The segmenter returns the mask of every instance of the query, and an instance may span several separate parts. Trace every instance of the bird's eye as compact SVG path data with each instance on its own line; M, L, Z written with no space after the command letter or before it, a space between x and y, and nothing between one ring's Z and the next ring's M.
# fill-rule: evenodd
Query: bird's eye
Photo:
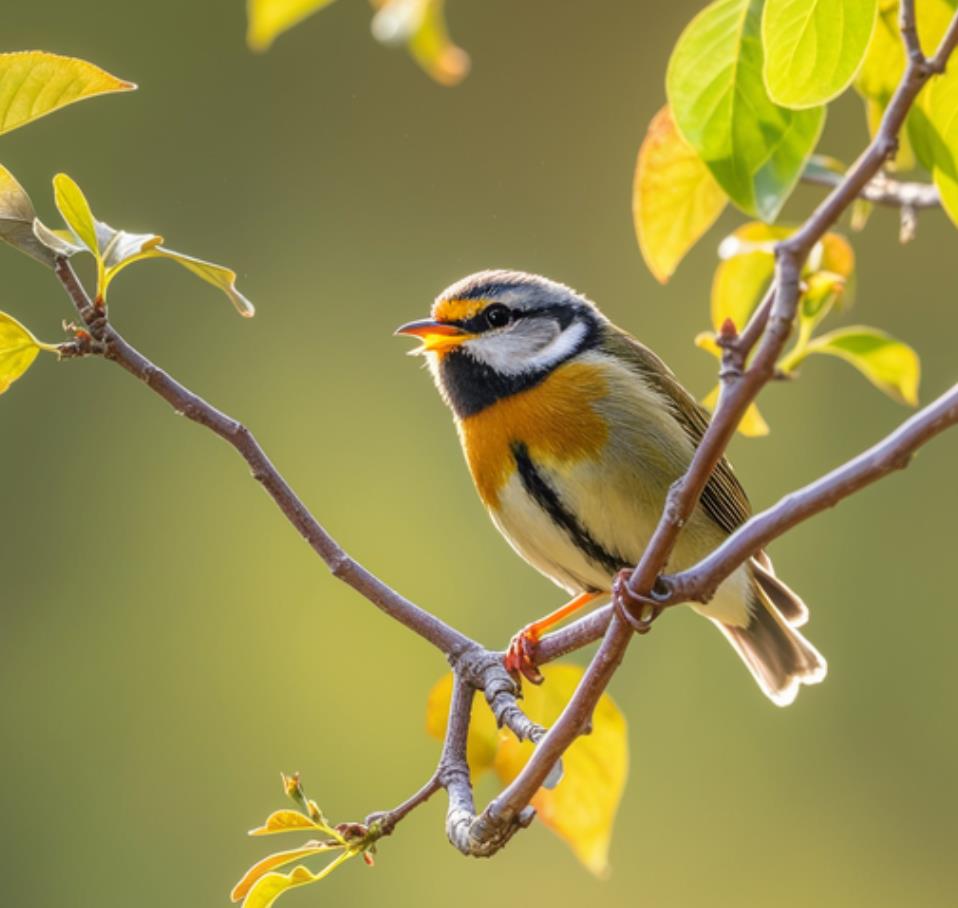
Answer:
M508 307L497 303L489 306L485 311L484 315L486 322L490 328L499 328L508 324L511 319L511 313Z

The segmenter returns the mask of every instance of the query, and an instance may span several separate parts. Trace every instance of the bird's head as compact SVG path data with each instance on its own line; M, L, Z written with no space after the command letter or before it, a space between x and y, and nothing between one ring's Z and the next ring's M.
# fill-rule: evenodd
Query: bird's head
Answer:
M419 337L423 343L411 353L426 355L440 391L459 417L469 416L503 397L535 385L559 365L597 345L603 318L591 302L566 286L539 276L515 271L483 271L458 281L440 294L433 305L430 318L402 325L395 333Z

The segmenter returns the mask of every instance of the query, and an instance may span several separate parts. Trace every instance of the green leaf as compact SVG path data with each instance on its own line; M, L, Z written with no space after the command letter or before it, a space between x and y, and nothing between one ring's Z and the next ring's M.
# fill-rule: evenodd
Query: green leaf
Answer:
M0 134L10 131L72 103L100 94L136 90L136 84L115 77L95 65L80 59L38 51L0 53Z
M905 66L905 54L899 28L899 0L880 0L876 25L862 65L854 82L855 88L865 101L866 113L870 134L874 136L884 112L903 75ZM927 86L909 113L906 123L907 129L900 137L901 143L895 162L895 169L905 170L914 166L912 150L918 156L918 160L931 172L932 164L926 149L925 128L927 121L923 109L928 90ZM933 53L945 31L952 16L955 4L954 0L921 0L916 6L916 23L922 47L926 54Z
M775 105L767 95L762 77L763 57L760 33L762 0L716 0L694 18L681 35L670 60L666 79L669 102L680 132L699 155L734 203L743 210L766 221L774 220L800 176L804 163L814 148L824 122L824 107L796 111Z
M848 87L864 58L876 22L877 0L766 0L762 21L762 35L764 51L764 81L770 97L776 103L795 109L812 107L832 100Z
M676 127L669 108L665 106L654 117L639 151L633 187L633 217L640 250L650 270L660 282L665 283L674 272L681 259L715 221L725 206L727 197L699 157L682 138Z
M262 52L270 47L278 35L290 29L302 21L330 4L334 0L248 0L247 8L248 18L247 43L251 50Z
M918 389L920 378L920 359L912 348L877 329L865 326L851 326L834 331L811 340L806 349L806 354L817 353L832 355L842 359L854 366L873 384L893 399L914 406L918 404Z
M21 377L30 367L41 350L55 352L57 347L39 342L29 330L8 314L0 312L0 394L6 392L12 383Z
M944 209L954 223L958 226L958 67L950 66L943 75L934 77L923 95L923 107L917 110L913 128L916 134L916 148L924 164L930 168L934 181L939 189Z
M30 198L8 169L0 165L0 239L51 268L55 263L56 253L35 236L33 226L36 215Z

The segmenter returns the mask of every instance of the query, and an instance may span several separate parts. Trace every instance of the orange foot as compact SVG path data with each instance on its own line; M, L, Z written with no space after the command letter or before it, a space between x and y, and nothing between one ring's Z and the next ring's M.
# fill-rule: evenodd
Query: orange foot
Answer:
M522 628L511 640L504 658L504 666L518 680L520 675L535 684L541 684L544 679L538 668L535 658L535 650L542 633L589 604L603 594L595 592L586 592L579 595L555 611L541 619Z
M539 640L539 633L535 624L530 624L513 636L503 660L505 668L517 679L520 674L534 684L541 684L544 680L543 675L539 672L534 653Z

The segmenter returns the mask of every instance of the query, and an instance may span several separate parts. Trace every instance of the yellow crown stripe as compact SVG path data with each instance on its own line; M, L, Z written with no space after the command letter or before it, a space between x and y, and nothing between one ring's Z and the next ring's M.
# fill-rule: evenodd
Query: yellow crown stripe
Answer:
M470 299L464 300L454 299L452 300L442 300L436 303L433 309L432 316L436 321L446 322L465 321L483 310L489 302L484 299Z

